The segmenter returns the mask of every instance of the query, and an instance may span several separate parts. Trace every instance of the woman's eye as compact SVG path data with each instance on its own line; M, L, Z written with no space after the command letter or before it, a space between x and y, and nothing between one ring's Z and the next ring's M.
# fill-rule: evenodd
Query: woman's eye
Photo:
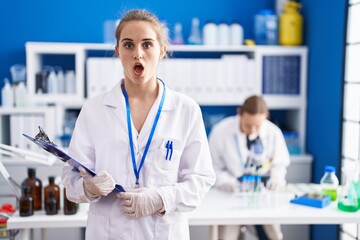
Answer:
M143 44L144 48L149 48L153 45L151 43L147 42Z
M125 43L124 46L125 48L130 49L134 46L133 45L132 43Z

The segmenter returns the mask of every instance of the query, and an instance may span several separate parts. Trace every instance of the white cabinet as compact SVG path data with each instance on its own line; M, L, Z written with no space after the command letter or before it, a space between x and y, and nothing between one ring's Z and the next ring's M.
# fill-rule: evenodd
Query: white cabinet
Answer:
M296 130L299 134L301 149L305 148L306 108L307 47L257 46L203 46L175 45L168 49L174 56L159 63L159 76L171 87L192 97L201 105L205 106L240 105L247 96L254 94L260 94L264 96L271 110L284 110L286 115L286 123L289 128ZM122 72L120 61L114 57L114 46L110 44L26 42L26 48L28 89L30 98L36 103L51 103L63 110L72 105L81 106L86 97L95 95L110 88L114 82L121 80ZM48 55L56 56L69 55L74 57L74 69L76 73L76 94L36 94L35 89L36 82L35 75L44 66L43 58ZM60 135L61 119L56 128L56 133ZM101 53L92 56L93 52ZM61 110L56 112L61 114Z

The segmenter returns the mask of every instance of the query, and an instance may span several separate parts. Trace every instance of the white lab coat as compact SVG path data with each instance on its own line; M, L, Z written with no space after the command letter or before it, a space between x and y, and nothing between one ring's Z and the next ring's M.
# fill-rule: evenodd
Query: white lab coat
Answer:
M240 115L235 115L224 119L214 126L210 134L209 139L210 148L213 160L214 169L216 173L216 185L219 186L229 183L235 184L237 181L237 177L241 176L244 172L244 165L249 154L246 143L246 135L240 131ZM271 160L270 171L269 175L271 180L276 182L281 181L285 182L286 173L286 169L290 162L290 156L283 136L281 131L278 127L268 120L265 120L259 130L259 136L263 145L263 157L267 160Z
M175 92L167 88L165 100L160 118L144 164L140 173L140 186L157 189L163 200L166 213L162 216L155 214L134 219L126 217L122 211L121 204L114 191L107 196L91 202L87 220L86 240L109 240L178 239L189 239L188 220L182 213L196 208L201 202L208 191L215 182L215 175L212 164L211 156L199 106L192 100L184 95ZM115 182L126 188L135 188L135 180L128 137L125 100L119 83L109 92L89 100L84 104L77 121L69 149L69 154L97 172L104 170L114 177ZM138 166L151 130L163 91L163 85L159 82L160 90L157 98L151 109L140 133L132 126L135 155ZM73 170L69 165L64 165L62 176L67 190L67 195L70 200L78 203L90 201L84 196L83 181L79 173ZM166 143L169 140L173 141L173 152L171 161L165 160L166 150Z

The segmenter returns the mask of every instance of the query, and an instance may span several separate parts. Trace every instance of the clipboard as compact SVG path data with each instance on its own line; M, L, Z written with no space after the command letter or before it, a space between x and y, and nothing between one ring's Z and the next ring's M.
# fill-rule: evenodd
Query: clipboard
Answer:
M77 169L79 169L80 166L84 168L87 172L93 176L95 176L96 172L82 164L74 158L69 155L66 153L60 148L53 143L34 138L26 134L23 134L24 138L25 137L39 146L49 153L55 156L62 161L67 163L71 166ZM119 184L115 184L115 190L118 192L125 192L124 188Z

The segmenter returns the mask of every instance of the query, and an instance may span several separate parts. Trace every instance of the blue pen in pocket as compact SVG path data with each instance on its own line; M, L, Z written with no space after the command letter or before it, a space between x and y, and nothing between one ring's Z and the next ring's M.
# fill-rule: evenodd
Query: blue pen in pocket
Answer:
M169 154L170 145L170 141L168 140L165 147L166 149L166 153L165 160L168 160Z

